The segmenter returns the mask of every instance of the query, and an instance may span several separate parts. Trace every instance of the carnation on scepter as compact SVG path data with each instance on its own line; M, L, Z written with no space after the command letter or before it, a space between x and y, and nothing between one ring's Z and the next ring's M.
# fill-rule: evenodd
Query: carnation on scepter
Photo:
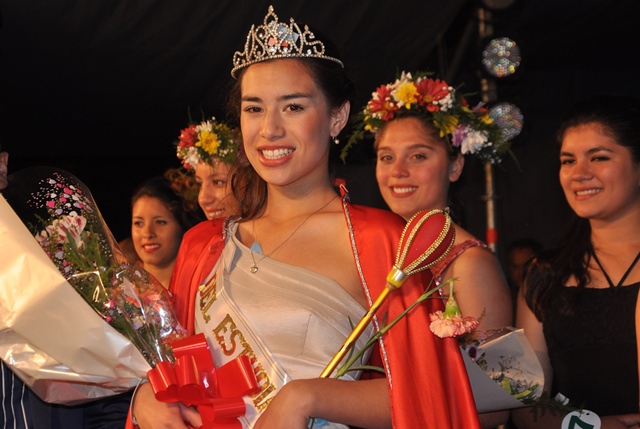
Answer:
M385 316L378 331L372 336L358 353L354 353L352 349L345 363L338 368L334 377L340 377L350 371L372 370L384 373L384 368L368 365L363 360L366 351L404 317L418 305L429 298L441 299L440 295L433 296L435 292L441 292L449 285L449 292L444 311L437 311L430 314L430 329L433 334L441 338L456 338L463 354L469 355L472 365L477 365L486 375L492 383L496 383L499 387L524 406L533 405L541 409L543 413L547 409L554 411L563 407L540 393L542 389L541 385L532 380L528 380L521 372L523 363L530 367L530 362L520 362L516 356L504 355L499 356L497 367L492 362L496 359L488 357L496 353L486 346L493 340L515 332L508 328L488 331L476 329L484 313L477 318L470 316L463 316L453 293L454 284L457 279L453 278L434 286L430 284L421 296L392 321L388 323ZM520 352L513 350L516 355L520 356Z
M359 360L362 364L362 358L367 350L404 317L416 307L427 299L432 298L440 298L432 296L446 286L453 283L453 279L442 282L438 285L434 286L430 283L423 293L409 306L393 320L387 324L386 314L381 324L380 329L371 336L363 348L359 352L355 354L351 352L346 362L337 369L335 376L337 379L350 371L369 370L373 370L384 373L384 368L361 364L354 367ZM442 313L440 310L438 313Z
M471 332L475 330L479 324L479 320L470 316L463 316L458 304L454 297L453 291L455 279L449 280L450 290L449 296L447 300L444 312L440 311L430 314L431 323L430 330L437 336L441 338L450 337L458 337Z

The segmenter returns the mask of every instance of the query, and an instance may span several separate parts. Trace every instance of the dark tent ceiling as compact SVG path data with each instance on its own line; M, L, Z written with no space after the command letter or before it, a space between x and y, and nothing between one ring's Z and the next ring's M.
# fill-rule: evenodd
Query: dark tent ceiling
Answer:
M232 52L242 48L250 24L261 22L271 2L280 19L308 22L331 37L338 47L359 90L359 108L376 86L393 79L397 70L429 69L473 91L479 87L478 2L465 0L327 0L323 1L199 0L91 0L0 0L0 137L3 147L11 153L10 171L39 163L68 169L87 183L118 239L126 235L129 215L128 198L135 184L176 164L172 143L188 120L188 109L197 120L202 113L223 118ZM517 0L511 8L491 12L494 35L508 35L519 43L523 56L521 71L497 84L497 98L515 102L525 114L525 130L513 143L521 168L509 159L497 173L499 199L498 218L506 239L538 235L546 245L552 239L537 217L564 210L555 175L556 155L550 139L562 109L579 98L601 91L640 94L636 54L640 45L640 3L636 0ZM464 214L472 231L483 237L483 169L469 161L461 199L466 199ZM368 161L357 158L342 172L351 179L354 201L379 205Z
M2 3L3 89L12 121L31 123L35 119L51 125L47 134L67 148L87 149L99 142L111 142L105 153L126 149L128 156L148 156L158 150L169 153L171 140L187 119L187 108L209 114L223 115L232 54L243 47L250 24L261 23L270 2L259 1L126 1L80 1L52 2L15 1ZM455 17L463 1L440 0L429 2L408 2L405 7L379 9L375 1L341 2L290 2L275 6L280 19L286 21L293 15L297 21L312 22L335 39L363 93L369 93L374 86L393 75L398 65L414 68L420 65L432 50L440 33L444 32ZM43 156L58 156L60 148L58 144L39 147ZM165 134L158 129L170 130L169 138L160 139ZM413 54L400 61L401 52ZM415 22L415 16L426 17Z

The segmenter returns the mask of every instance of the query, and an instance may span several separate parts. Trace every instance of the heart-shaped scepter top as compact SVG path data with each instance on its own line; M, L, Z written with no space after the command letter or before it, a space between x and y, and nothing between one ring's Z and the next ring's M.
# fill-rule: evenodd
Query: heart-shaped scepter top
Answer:
M408 221L401 235L395 262L386 279L386 286L347 338L340 349L331 360L320 376L322 378L328 377L351 348L391 292L404 284L410 275L427 269L443 259L452 247L455 239L455 229L447 210L425 210L417 213Z

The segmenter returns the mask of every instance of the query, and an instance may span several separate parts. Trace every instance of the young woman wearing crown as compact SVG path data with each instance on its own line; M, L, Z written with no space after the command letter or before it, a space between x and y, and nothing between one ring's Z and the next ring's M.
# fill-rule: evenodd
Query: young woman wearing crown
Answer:
M250 355L256 370L260 369L260 393L246 399L247 411L242 421L243 427L305 429L315 417L314 428L344 428L348 425L368 428L407 427L435 428L456 427L474 428L479 425L473 399L457 344L434 337L427 328L430 312L443 308L441 300L427 300L385 334L380 344L387 377L369 380L317 378L351 331L351 322L359 320L385 285L405 221L391 212L351 205L345 193L341 199L332 186L328 166L329 148L348 121L353 89L340 60L325 50L328 42L317 40L306 25L280 23L271 6L263 24L251 29L244 50L234 55L232 75L237 81L232 103L239 114L245 155L233 175L233 189L240 203L239 218L210 223L200 244L181 248L170 288L176 296L177 312L192 332L205 332L217 366L234 357L222 354L231 335L241 339L242 352ZM149 385L142 385L134 402L133 413L141 428L198 427L202 421L193 409L156 402ZM379 310L377 324L386 312L391 320L422 293L431 276L426 270L411 277ZM359 349L374 328L370 326L355 346ZM203 235L197 226L186 235Z

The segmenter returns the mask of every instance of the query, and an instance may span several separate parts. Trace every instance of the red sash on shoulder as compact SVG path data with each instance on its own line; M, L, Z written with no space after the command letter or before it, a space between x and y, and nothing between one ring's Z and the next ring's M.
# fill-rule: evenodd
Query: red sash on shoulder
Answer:
M220 256L224 246L223 232L224 220L208 220L202 222L189 230L184 235L176 260L172 274L169 290L173 296L173 300L178 320L188 331L190 335L194 335L194 326L195 304L198 288L212 269Z
M441 299L427 299L424 304L417 307L389 331L383 339L388 361L387 371L390 376L390 393L393 424L394 428L479 428L480 424L466 370L456 340L452 338L441 339L434 336L429 329L429 313L444 309ZM386 285L386 277L394 262L398 241L405 224L403 219L389 212L364 207L350 206L350 212L361 265L368 286L374 299ZM377 316L381 319L388 310L388 320L392 320L420 296L432 278L429 270L414 275L398 290L393 292Z

